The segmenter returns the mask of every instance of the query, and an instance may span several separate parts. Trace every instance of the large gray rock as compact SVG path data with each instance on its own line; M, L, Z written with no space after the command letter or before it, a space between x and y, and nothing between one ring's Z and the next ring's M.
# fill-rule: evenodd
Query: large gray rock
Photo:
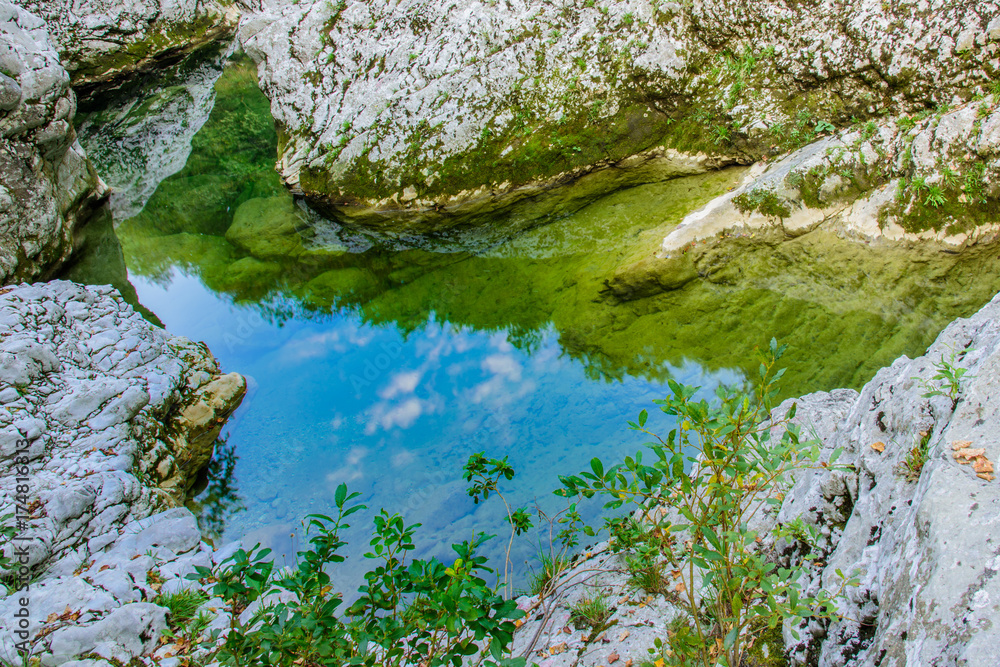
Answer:
M70 626L55 631L47 640L52 654L43 657L44 665L58 665L66 662L68 658L95 653L106 658L125 661L152 651L166 626L167 609L148 603L133 603L118 608L96 623L84 626Z
M985 90L1000 62L991 21L1000 8L995 1L938 3L931 12L918 0L824 0L800 4L773 0L747 5L726 0L652 3L630 0L593 3L477 2L458 4L429 0L406 0L396 3L261 0L242 18L239 36L247 52L259 63L260 78L281 133L278 168L289 185L329 211L375 226L388 214L417 221L423 229L463 224L462 211L484 214L601 168L635 173L633 181L663 176L649 162L666 167L666 175L690 173L733 160L744 161L809 141L823 120L838 123L963 99Z
M1000 512L1000 485L990 473L977 474L973 461L955 459L955 447L983 449L985 458L995 467L1000 461L997 425L1000 413L1000 295L974 316L950 324L924 356L913 360L902 357L867 384L836 428L819 430L828 453L839 447L846 470L816 472L803 478L788 495L778 518L784 522L800 516L817 527L821 538L813 549L826 566L809 584L836 590L840 581L835 571L858 574L860 586L848 589L840 605L843 619L828 625L808 628L797 642L788 635L796 664L818 664L824 667L858 666L953 665L993 667L1000 663L1000 578L1000 548L994 528ZM968 370L954 404L949 396L924 397L931 390L947 389L935 376L942 361ZM808 424L818 417L829 421L830 410L806 402L798 418ZM910 471L906 462L925 437L929 460L917 471Z
M0 95L0 213L0 283L49 277L72 253L78 232L107 193L107 189L88 161L72 126L77 101L69 86L69 78L49 40L45 25L40 18L7 2L0 0Z
M128 2L112 0L78 0L70 5L56 0L16 0L18 4L44 18L64 64L70 73L74 86L87 93L100 85L127 79L133 74L155 68L159 63L195 49L230 33L235 26L237 13L231 0L139 0Z
M0 516L12 511L19 477L26 478L28 517L18 517L18 536L28 540L27 564L41 581L32 585L32 631L66 625L65 613L77 613L75 624L104 623L87 634L48 634L54 656L68 657L91 651L122 660L121 652L147 651L151 645L130 635L119 641L114 633L130 624L104 617L123 604L152 599L158 589L146 574L159 566L179 577L193 570L192 557L205 550L194 518L186 508L160 512L182 501L197 471L206 464L223 423L242 400L246 380L234 373L223 375L205 347L151 326L109 287L85 287L57 280L44 284L8 288L0 292L0 461L9 472L0 477L0 491L7 504ZM15 612L16 594L0 601L4 613ZM152 633L158 627L155 613L140 610ZM5 625L0 646L12 640ZM3 551L10 557L14 544L6 544ZM26 470L14 475L15 461Z

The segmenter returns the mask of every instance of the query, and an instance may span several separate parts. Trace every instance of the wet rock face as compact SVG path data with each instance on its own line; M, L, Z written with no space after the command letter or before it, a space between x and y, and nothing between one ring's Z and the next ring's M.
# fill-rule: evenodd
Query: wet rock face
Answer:
M18 458L27 469L31 516L18 533L31 539L29 563L38 575L66 558L81 560L116 541L123 525L183 500L186 489L210 456L221 426L242 399L247 384L239 374L221 375L213 356L201 345L170 335L146 322L109 287L89 288L60 280L43 284L6 288L0 297L0 457L9 468ZM0 479L0 489L13 498L15 477L7 474Z
M74 247L74 236L106 194L107 190L88 161L76 138L72 124L77 101L69 86L69 78L49 40L45 25L40 18L7 2L0 0L0 135L3 139L0 149L0 283L49 277L69 257Z
M746 161L808 142L821 121L836 123L946 103L984 91L1000 68L996 3L948 2L931 10L927 3L831 0L756 3L752 8L720 0L686 4L633 2L540 4L515 0L457 5L418 0L382 5L359 1L290 3L263 0L241 20L240 41L260 66L261 82L282 133L278 167L289 186L315 201L365 224L377 211L427 215L490 202L496 208L526 183L557 184L599 167L619 166L626 157L668 147L725 161Z
M237 16L231 0L141 0L133 2L120 2L116 0L83 0L69 4L56 0L17 0L19 4L45 20L64 65L69 70L74 87L85 97L95 90L129 79L135 73L149 70L162 63L231 33Z

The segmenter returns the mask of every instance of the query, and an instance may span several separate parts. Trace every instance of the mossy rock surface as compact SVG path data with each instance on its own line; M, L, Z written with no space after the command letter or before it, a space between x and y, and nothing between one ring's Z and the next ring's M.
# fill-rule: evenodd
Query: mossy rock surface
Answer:
M235 246L259 259L289 259L301 256L307 252L300 232L308 229L303 212L297 208L291 198L279 196L280 197L250 199L239 206L234 214L232 224L225 233L225 239Z
M50 0L24 0L21 4L45 20L47 29L70 75L74 88L80 97L98 99L123 86L128 86L140 76L170 65L206 45L225 40L234 34L238 15L228 0L172 0L166 3L159 0L133 0L126 2L111 0L78 0L71 4Z
M501 4L481 3L464 12L438 0L409 0L383 5L355 0L305 0L292 6L266 3L252 19L257 32L243 36L244 47L261 66L262 83L280 125L279 169L286 182L329 213L353 224L378 226L379 214L443 228L469 223L462 217L507 208L529 188L570 181L596 169L621 170L633 185L645 178L630 157L654 151L675 151L678 165L698 154L714 164L749 163L806 144L834 128L971 97L988 89L1000 66L986 35L992 16L988 7L952 2L947 12L914 12L907 3L789 3L767 0L748 8L720 0L675 4L618 0L562 6L516 0ZM907 72L888 83L872 72ZM959 40L969 31L984 38ZM960 41L967 46L961 54L952 46ZM825 45L819 57L809 45Z

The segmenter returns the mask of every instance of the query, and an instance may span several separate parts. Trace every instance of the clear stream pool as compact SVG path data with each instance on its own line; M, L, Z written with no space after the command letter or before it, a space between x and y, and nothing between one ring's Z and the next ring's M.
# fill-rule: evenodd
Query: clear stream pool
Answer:
M449 545L479 532L504 533L500 503L473 504L464 491L461 466L474 451L508 457L519 475L506 486L512 501L556 509L557 475L578 472L593 455L614 462L643 443L625 424L664 392L669 376L713 391L719 383L738 383L755 364L753 348L775 336L790 344L785 395L861 384L900 354L918 355L950 319L975 311L1000 285L982 266L996 257L973 257L964 263L911 265L857 245L805 239L733 260L733 277L695 282L676 292L620 304L602 294L603 282L616 267L646 255L682 216L739 182L741 169L620 190L580 210L483 251L454 240L411 249L310 219L286 194L273 170L276 140L268 108L245 61L234 61L216 85L217 103L182 170L163 181L140 214L115 223L138 302L173 333L206 342L226 371L237 370L250 380L247 398L224 432L207 486L192 503L209 538L261 541L282 555L302 547L300 520L310 512L330 513L336 486L345 481L371 508L402 512L408 522L421 523L417 544L422 554L452 559ZM129 126L120 107L87 116L83 140L105 163L116 160L114 146ZM352 589L362 573L370 515L356 515L343 580ZM519 586L545 532L516 542L513 557ZM491 544L491 557L500 557L502 539ZM654 416L650 424L665 431L670 424Z

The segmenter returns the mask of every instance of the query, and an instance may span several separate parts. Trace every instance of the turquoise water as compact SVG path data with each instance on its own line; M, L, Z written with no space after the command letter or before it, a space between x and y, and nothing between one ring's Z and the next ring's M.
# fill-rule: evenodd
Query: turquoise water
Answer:
M319 320L291 317L279 325L266 321L255 307L236 305L205 287L197 278L176 270L164 284L132 277L140 301L158 315L170 332L204 340L227 368L246 374L251 390L225 432L239 459L231 474L243 508L228 515L221 537L263 542L282 554L301 547L299 521L306 513L331 511L335 486L346 482L371 507L401 512L408 521L423 524L416 541L423 553L451 560L449 545L480 531L497 534L505 526L500 502L475 505L466 494L460 468L470 454L481 451L495 457L508 456L518 475L504 487L512 503L541 507L550 513L564 505L550 493L558 484L557 475L574 472L594 455L611 462L633 452L643 441L625 429L625 423L664 391L661 383L630 377L608 383L588 378L583 364L563 353L554 329L543 329L530 350L513 346L504 331L488 332L435 319L406 335L393 325L372 325L353 312L339 311ZM662 369L680 380L710 388L742 379L740 371L704 371L696 362ZM518 540L511 558L521 575L546 531ZM347 539L359 550L365 546L368 526L360 519ZM346 566L354 578L364 564L356 558ZM503 543L495 539L489 554L498 559Z
M287 557L304 545L300 522L308 513L331 513L334 488L341 482L362 493L371 513L354 517L347 562L339 571L345 592L360 584L372 513L383 507L423 526L416 536L420 553L451 560L449 545L480 531L506 535L501 502L471 503L460 469L472 452L509 458L518 476L501 487L515 505L537 506L549 514L563 506L552 495L560 475L577 473L596 455L611 464L643 443L625 424L664 393L669 377L711 391L721 383L738 383L756 368L754 349L774 336L789 346L784 396L861 384L901 354L919 355L949 320L975 311L1000 288L996 250L924 258L811 233L777 246L750 246L719 261L711 274L676 291L620 304L608 295L604 283L618 271L651 254L674 224L741 180L737 169L620 190L495 245L453 240L405 245L314 218L293 202L273 171L277 136L250 64L230 63L217 84L214 111L195 138L184 169L162 181L139 214L117 223L117 231L71 273L73 279L115 283L153 320L172 333L207 342L224 370L243 373L251 386L243 405L228 423L205 483L192 504L209 539L259 541ZM102 131L81 136L103 160L114 160L116 133L134 126L129 114L144 104L91 112L89 126ZM518 587L549 533L544 528L516 541L512 556ZM654 410L649 426L665 433L671 424ZM505 538L487 547L498 568ZM600 508L590 504L583 513L599 523Z

